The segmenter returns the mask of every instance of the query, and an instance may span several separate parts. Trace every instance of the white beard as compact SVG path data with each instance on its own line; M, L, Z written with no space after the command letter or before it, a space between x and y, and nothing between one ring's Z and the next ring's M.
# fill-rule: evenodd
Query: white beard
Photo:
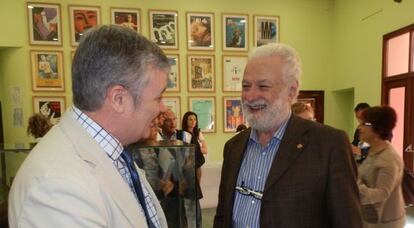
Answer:
M265 101L261 99L251 102L247 102L243 101L243 105L242 106L243 110L243 114L244 114L247 121L250 126L260 132L268 132L273 130L280 126L281 123L286 120L289 114L290 110L290 103L283 100L285 94L279 94L283 97L276 99L273 103L269 104ZM249 107L254 107L263 106L265 107L258 114L254 114L250 112Z

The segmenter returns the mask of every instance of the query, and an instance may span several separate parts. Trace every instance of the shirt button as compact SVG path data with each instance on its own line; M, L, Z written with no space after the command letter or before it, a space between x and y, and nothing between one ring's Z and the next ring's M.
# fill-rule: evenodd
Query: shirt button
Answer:
M261 176L256 177L259 179L261 179Z
M253 200L250 202L253 204L256 202Z

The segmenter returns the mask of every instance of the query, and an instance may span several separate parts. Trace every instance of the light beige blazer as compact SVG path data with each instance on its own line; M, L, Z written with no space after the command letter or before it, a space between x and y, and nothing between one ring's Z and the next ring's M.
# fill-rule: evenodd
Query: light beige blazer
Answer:
M387 223L396 221L404 218L405 214L403 197L402 195L401 184L404 166L402 160L390 143L388 143L388 146L382 151L371 153L369 155L359 167L359 174L358 183L362 205L373 205L376 211L378 216L375 216L371 213L365 213L365 220L368 220L368 223Z
M14 180L9 197L9 221L10 227L89 227L147 227L145 217L134 195L110 159L96 142L72 116L72 111L68 110L58 125L54 127L50 131L32 151L21 166ZM165 216L156 197L147 181L143 172L138 169L141 180L149 191L154 202L162 227L167 227Z

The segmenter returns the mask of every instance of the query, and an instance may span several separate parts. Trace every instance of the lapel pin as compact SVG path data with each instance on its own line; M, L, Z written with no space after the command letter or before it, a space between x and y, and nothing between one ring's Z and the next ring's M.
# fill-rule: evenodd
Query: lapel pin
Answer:
M304 148L303 147L303 144L299 144L301 143L297 144L297 148L300 149Z

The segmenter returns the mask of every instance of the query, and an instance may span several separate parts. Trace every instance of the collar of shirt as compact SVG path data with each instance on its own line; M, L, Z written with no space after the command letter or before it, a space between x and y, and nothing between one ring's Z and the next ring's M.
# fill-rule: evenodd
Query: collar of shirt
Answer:
M291 112L290 112L287 118L282 123L280 126L273 135L272 138L272 140L276 138L276 139L280 140L278 141L282 140L282 138L286 130L287 124L291 116ZM252 128L249 139L254 141L255 143L259 143L258 137L257 135L257 131L253 128Z
M83 112L75 106L72 106L73 116L81 125L92 137L99 145L112 160L116 161L119 157L124 149L121 143L114 137L97 123L89 117Z

